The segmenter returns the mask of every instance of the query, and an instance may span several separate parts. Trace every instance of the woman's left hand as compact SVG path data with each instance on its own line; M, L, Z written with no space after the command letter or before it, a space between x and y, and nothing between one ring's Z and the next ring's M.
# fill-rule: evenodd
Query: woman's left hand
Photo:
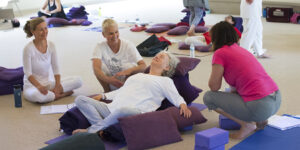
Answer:
M181 104L180 107L180 115L182 115L186 118L190 118L192 114L192 113L189 108L188 108L186 104Z
M63 93L63 88L61 84L56 84L53 90L53 92L56 94L54 95L59 95Z

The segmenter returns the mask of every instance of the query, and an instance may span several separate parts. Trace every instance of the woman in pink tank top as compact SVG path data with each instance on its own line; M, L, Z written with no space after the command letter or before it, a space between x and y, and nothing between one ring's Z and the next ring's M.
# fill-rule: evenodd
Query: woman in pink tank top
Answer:
M208 84L211 91L206 92L204 96L204 102L210 110L214 110L219 113L241 125L240 130L230 135L233 138L240 139L245 137L256 129L263 129L267 123L267 119L278 111L281 101L281 96L278 88L276 84L253 55L245 49L244 49L237 44L238 36L232 25L224 21L223 21L213 26L210 32L214 53L212 61L212 70ZM230 92L223 92L219 91L221 87L223 77L228 84L232 87Z

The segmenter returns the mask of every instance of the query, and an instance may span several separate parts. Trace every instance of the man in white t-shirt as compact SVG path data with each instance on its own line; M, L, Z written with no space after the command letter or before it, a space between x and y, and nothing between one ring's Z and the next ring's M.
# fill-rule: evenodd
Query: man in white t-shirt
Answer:
M108 92L116 89L120 87L124 84L125 79L129 76L139 72L143 72L146 67L146 65L141 56L134 45L128 41L119 38L118 24L114 20L110 19L105 19L102 24L102 34L106 39L106 41L97 44L94 51L92 59L93 63L93 69L96 76L98 80L102 86L104 90L104 92Z

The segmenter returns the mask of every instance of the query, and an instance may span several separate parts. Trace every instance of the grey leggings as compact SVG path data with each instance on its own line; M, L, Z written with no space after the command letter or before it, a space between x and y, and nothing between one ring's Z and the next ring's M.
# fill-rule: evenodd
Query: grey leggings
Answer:
M89 133L94 133L100 130L102 130L109 126L118 122L118 118L123 117L139 114L141 114L141 111L135 108L123 107L119 109L118 109L111 113L108 108L106 103L101 102L85 96L78 96L75 100L76 105L83 114L91 124L91 127L87 128Z
M203 16L203 10L204 12L203 8L197 7L188 7L190 11L190 15L189 22L190 26L193 25L196 27L199 23Z
M218 108L219 108L233 116L241 120L248 122L255 121L253 122L258 122L267 120L270 116L274 115L278 110L280 106L281 102L281 95L279 90L275 92L273 93L275 94L271 94L261 99L248 102L244 102L241 96L236 93L220 92L221 91L215 92L209 91L205 93L204 97L203 99L209 110L214 110Z

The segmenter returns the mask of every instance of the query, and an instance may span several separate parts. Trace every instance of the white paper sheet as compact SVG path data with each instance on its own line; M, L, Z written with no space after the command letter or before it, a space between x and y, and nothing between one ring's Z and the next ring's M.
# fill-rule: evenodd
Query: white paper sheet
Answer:
M271 117L268 120L268 125L275 128L282 130L285 130L290 129L296 127L300 127L300 119L292 118L293 117L283 116L275 115Z
M55 105L45 106L41 106L40 114L51 114L60 113L64 113L70 109L75 106L75 103L70 103L72 104L62 105Z

